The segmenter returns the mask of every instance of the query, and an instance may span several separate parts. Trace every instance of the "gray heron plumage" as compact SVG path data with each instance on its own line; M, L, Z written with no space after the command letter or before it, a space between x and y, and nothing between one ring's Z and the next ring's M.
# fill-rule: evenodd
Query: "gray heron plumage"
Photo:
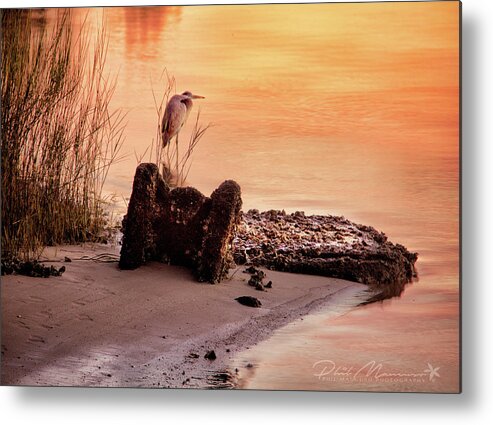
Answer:
M172 96L167 105L162 120L161 130L162 134L162 146L165 147L170 143L172 139L176 137L176 143L178 143L178 135L187 120L193 105L192 99L203 99L203 96L195 95L188 91L182 92L184 93Z

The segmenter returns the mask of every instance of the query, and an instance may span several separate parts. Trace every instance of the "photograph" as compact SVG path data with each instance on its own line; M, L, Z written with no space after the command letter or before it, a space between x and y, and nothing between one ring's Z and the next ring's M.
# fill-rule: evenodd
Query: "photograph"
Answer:
M133 388L461 394L461 54L462 6L460 1L332 2L334 3L14 8L1 10L1 273L0 296L1 340L0 386Z

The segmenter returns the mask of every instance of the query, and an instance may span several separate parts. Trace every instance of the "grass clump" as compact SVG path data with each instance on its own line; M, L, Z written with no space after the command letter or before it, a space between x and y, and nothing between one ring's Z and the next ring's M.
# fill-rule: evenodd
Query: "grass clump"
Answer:
M76 34L71 24L72 12L68 9L57 12L49 27L46 20L37 20L40 10L2 10L2 86L1 135L2 257L30 259L37 258L44 246L62 243L73 243L95 239L104 226L104 201L101 191L110 166L117 160L122 141L123 116L119 111L111 112L109 106L116 82L108 80L104 74L107 49L107 37L103 26L93 42L86 21Z

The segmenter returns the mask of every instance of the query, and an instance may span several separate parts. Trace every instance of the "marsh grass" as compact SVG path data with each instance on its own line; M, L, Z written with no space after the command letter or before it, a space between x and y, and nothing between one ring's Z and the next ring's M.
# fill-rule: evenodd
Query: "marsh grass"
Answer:
M79 31L75 32L71 24L72 15L69 9L57 14L52 26L34 25L34 12L29 10L3 10L1 19L2 27L2 90L1 131L2 257L9 256L30 259L38 257L44 246L62 243L73 243L96 239L105 225L105 201L102 196L102 189L110 166L119 159L119 153L123 138L123 114L119 111L111 112L109 105L115 88L115 80L108 80L104 73L108 38L103 25L94 40L90 36L90 29L85 21Z
M165 69L162 74L160 79L160 83L164 82L164 90L160 98L157 98L153 87L152 90L156 114L157 118L156 133L149 150L150 155L149 160L158 166L165 181L172 187L180 187L185 185L193 162L193 153L195 149L207 130L211 125L204 125L200 123L200 110L197 111L193 125L192 131L188 140L183 147L183 141L180 142L181 148L175 143L175 139L165 147L162 147L161 126L161 121L167 104L169 100L176 92L176 82L174 77L170 76ZM190 125L189 122L184 125ZM180 140L184 139L183 135Z

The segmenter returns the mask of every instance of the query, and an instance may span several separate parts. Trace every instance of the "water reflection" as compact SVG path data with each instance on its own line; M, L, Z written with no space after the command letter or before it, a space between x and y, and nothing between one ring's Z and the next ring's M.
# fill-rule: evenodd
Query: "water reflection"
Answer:
M160 7L146 6L148 7L139 7L117 8L114 13L112 11L112 21L117 22L122 19L119 13L123 12L124 30L125 53L128 59L146 60L153 59L157 59L159 55L161 39L165 26L169 25L173 26L178 24L180 20L182 8L174 6Z
M239 387L244 388L274 389L278 388L341 391L399 391L422 392L453 392L459 389L459 371L458 306L455 292L415 285L407 288L405 297L398 300L388 300L383 303L364 306L335 318L324 312L304 318L277 331L271 339L239 355L232 366L239 368ZM319 362L333 362L338 368L323 376L316 376L322 370ZM355 376L360 369L372 362L376 366L381 365L381 375L366 368L359 376ZM432 380L426 370L429 364L438 369L439 376Z

